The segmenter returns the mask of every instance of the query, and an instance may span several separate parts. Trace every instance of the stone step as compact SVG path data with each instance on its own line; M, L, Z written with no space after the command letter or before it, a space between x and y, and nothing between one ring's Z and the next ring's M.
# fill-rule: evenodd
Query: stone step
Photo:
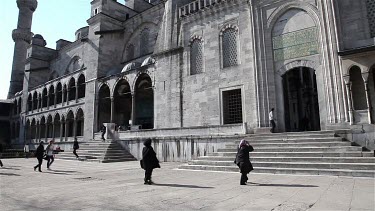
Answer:
M283 147L261 147L254 149L254 151L259 152L337 152L356 151L362 151L362 147L350 146L343 146L339 147L335 146L336 147ZM227 148L223 149L218 149L217 153L218 152L237 152L237 149Z
M374 153L370 152L364 152L360 151L354 152L326 152L318 151L316 152L252 152L250 153L250 157L374 157ZM233 157L233 158L236 156L237 152L219 152L221 153L215 152L217 153L208 153L208 156L214 156Z
M254 148L255 149L259 147L283 147L281 148L288 147L326 147L345 146L350 146L352 145L351 142L344 142L340 141L342 142L313 142L293 143L253 143L251 144ZM233 149L235 149L239 146L237 145L232 144L228 144L227 143L226 148Z
M285 168L305 168L328 169L341 169L362 170L374 170L375 172L375 163L330 163L324 162L320 163L298 162L262 162L254 161L252 163L254 167L254 168L258 167L262 167ZM202 160L194 160L189 162L189 164L195 165L216 166L236 166L233 161L222 161Z
M286 139L281 137L274 137L276 138L268 139L259 139L249 140L249 141L251 145L259 143L295 143L314 142L323 142L321 143L328 142L333 142L337 141L338 142L342 142L343 140L343 138L339 137L329 137L307 138L303 137L299 138L290 138ZM237 142L237 140L232 143L231 143L227 145L232 145L236 147L237 147L239 143L239 139Z
M296 138L299 137L303 138L320 137L335 137L336 132L334 131L328 130L330 131L318 131L298 132L293 132L279 133L259 134L251 134L246 136L246 138L251 139L256 138L267 139L271 139L276 137L279 138L284 138L292 137Z
M368 177L375 178L375 171L371 170L361 170L339 169L320 169L298 168L277 168L261 167L257 167L251 173L259 173L282 174L289 174L312 175L325 175L338 176L361 177ZM182 165L179 169L194 170L217 171L239 172L239 168L236 166L214 166L192 165Z
M375 163L375 157L249 157L252 162L256 161L261 162L309 162L314 163L319 162L348 163ZM223 161L228 161L233 162L236 156L230 157L208 156L199 157L199 160Z

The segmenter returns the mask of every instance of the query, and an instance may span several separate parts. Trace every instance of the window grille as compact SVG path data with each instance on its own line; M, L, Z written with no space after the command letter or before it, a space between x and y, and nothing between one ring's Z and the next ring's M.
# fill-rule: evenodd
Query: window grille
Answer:
M375 37L375 1L373 0L366 0L367 6L367 13L369 25L371 36L371 37Z
M237 34L236 30L232 28L229 28L225 30L222 35L222 49L223 55L222 53L223 59L223 68L224 68L237 65Z
M141 33L140 42L140 52L141 56L147 54L149 51L149 31L148 29L144 29Z
M127 48L126 53L127 57L126 55L126 60L128 61L133 59L134 57L134 45L130 44Z
M234 89L236 90L224 91L223 94L223 108L224 124L228 124L241 123L243 122L242 117L242 104L241 89Z
M203 48L202 41L198 39L196 39L192 42L190 52L190 59L191 69L190 74L193 75L198 74L203 72Z

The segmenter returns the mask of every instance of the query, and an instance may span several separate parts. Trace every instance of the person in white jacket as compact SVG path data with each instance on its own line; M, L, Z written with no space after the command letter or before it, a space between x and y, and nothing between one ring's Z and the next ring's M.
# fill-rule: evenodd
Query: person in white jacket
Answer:
M50 170L51 170L50 167L51 165L54 161L54 157L53 150L54 152L53 140L50 140L49 143L46 148L47 165L47 169Z
M276 120L274 116L274 109L273 107L269 113L269 120L271 124L272 127L270 131L272 133L276 132L275 131L276 125L275 120Z

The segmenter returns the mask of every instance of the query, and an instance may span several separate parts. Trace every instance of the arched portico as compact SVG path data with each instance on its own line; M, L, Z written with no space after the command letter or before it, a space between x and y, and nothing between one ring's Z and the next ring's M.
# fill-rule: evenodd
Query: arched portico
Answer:
M115 88L114 91L114 119L113 121L123 129L125 129L129 128L129 120L131 120L132 116L131 117L132 111L132 94L131 92L129 82L124 79L120 79L117 83Z
M111 122L111 103L110 90L108 85L107 84L103 84L100 88L99 90L98 99L98 108L97 113L98 111L97 129L99 130L103 123L107 123Z
M149 75L145 73L141 73L143 74L140 74L136 81L134 89L135 99L135 104L133 114L133 120L135 125L141 125L142 129L152 129L154 126L154 97L152 81Z

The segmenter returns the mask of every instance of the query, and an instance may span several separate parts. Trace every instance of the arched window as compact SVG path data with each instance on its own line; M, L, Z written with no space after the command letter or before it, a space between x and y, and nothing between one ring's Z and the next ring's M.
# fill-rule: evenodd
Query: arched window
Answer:
M145 28L147 29L143 29L140 36L140 54L141 56L145 55L150 52L149 47L149 29Z
M51 107L49 106L54 106L55 104L55 90L53 85L51 85L49 89L48 97L49 95L48 106Z
M47 90L48 89L44 88L42 94L42 105L43 109L45 107L47 107L48 95Z
M132 44L128 45L128 46L126 50L126 60L129 61L133 59L134 57L134 46L135 45Z
M63 93L62 94L63 89L62 91L62 86L60 82L57 84L56 91L56 104L58 104L62 103L62 95Z
M237 48L237 30L234 28L226 28L222 33L222 54L223 68L229 67L237 65L238 61Z
M76 115L76 136L83 136L84 134L84 114L82 109L79 109Z
M198 74L203 72L203 45L201 40L199 39L195 39L191 42L190 55L190 74L193 75Z
M75 100L76 98L76 86L75 79L73 78L71 78L68 85L69 98L68 101Z
M36 92L34 92L33 97L33 108L34 110L38 109L38 93Z
M27 110L28 112L32 111L32 106L33 102L32 95L31 92L28 97L28 103Z

